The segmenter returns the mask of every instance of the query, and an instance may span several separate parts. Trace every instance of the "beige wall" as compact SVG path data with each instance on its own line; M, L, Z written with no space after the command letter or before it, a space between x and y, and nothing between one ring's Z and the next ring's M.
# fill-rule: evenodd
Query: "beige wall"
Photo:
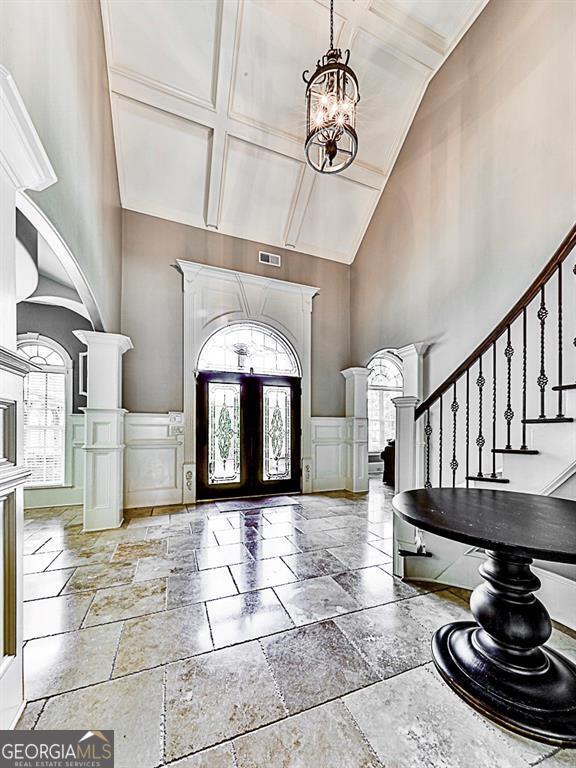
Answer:
M115 160L101 15L99 0L0 0L0 62L13 76L58 177L58 182L45 191L31 195L58 230L71 249L93 292L107 331L119 330L121 271L121 212Z
M491 0L483 13L431 83L352 267L352 319L351 344L353 363L362 363L377 348L429 340L433 345L428 361L428 391L440 382L499 321L534 278L576 219L576 3L559 0Z
M320 287L320 294L313 299L312 330L312 414L316 416L344 416L344 380L339 372L349 364L349 319L350 307L348 266L298 253L267 246L124 210L123 219L123 257L122 332L130 336L135 348L124 357L124 406L134 412L162 412L182 409L182 277L172 266L178 258ZM261 248L282 254L281 269L258 264L258 252Z

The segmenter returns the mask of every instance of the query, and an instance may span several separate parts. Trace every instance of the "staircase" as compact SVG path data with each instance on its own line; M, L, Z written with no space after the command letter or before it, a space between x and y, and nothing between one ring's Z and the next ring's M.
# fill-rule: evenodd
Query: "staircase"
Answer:
M397 404L397 491L418 487L441 487L491 488L576 498L576 259L570 255L576 245L576 224L534 281L497 326L447 379L420 404L408 398ZM395 572L406 577L433 580L471 588L478 583L477 568L484 553L419 531L396 518L395 523ZM576 568L542 564L544 589L555 595L550 605L567 600L576 601ZM556 618L572 626L576 623L576 608L567 613L562 604L556 609ZM399 550L414 554L400 557Z

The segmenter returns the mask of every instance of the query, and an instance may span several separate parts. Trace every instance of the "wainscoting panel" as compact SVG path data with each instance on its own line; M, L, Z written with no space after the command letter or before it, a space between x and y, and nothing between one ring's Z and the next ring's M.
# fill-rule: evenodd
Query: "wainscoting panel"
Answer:
M65 485L56 487L29 488L24 490L24 504L26 508L37 507L66 506L83 504L84 470L84 460L82 447L84 443L84 414L72 414L67 417L65 472Z
M332 490L340 490L346 487L348 477L349 447L347 438L348 428L348 419L336 417L312 417L312 492L318 492Z
M183 447L184 430L181 413L168 414L127 414L125 418L124 508L145 506L166 505L182 503L182 467L184 458Z

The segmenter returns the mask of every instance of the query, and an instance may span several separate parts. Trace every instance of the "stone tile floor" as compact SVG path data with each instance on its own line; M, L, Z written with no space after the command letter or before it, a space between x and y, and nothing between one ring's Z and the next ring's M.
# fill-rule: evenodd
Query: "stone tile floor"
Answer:
M79 508L28 509L25 520L25 684L28 703L19 728L115 729L116 768L152 768L169 764L179 768L511 768L576 766L576 751L560 750L516 737L488 723L457 698L439 678L431 662L430 639L438 625L468 616L463 592L432 585L405 583L391 576L392 493L375 480L367 498L341 493L129 511L122 529L83 535ZM556 629L550 642L576 660L576 639Z

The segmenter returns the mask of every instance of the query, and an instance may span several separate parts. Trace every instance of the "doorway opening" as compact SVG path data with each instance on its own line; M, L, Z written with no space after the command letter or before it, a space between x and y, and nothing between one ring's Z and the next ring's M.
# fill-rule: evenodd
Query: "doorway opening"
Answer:
M197 385L197 499L202 500L295 493L301 491L300 428L301 406L301 367L295 352L287 341L275 330L257 323L236 323L219 330L208 339L199 354Z
M369 474L383 474L384 482L394 486L394 447L396 428L396 410L392 400L403 394L403 375L401 359L391 350L382 350L374 355L366 366L370 372L367 379L368 450L369 454Z

